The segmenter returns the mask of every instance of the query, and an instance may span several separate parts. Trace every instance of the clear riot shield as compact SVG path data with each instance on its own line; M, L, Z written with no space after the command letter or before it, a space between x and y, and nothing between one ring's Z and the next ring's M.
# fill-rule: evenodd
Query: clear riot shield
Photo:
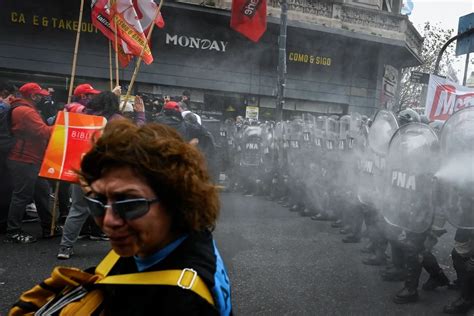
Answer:
M392 112L384 110L377 111L377 113L370 128L368 138L368 142L369 146L374 153L380 156L385 156L388 151L389 143L391 138L395 132L399 128L398 122L395 116Z
M391 112L385 110L381 110L377 112L371 125L367 132L367 146L362 155L359 155L358 164L360 179L360 184L357 193L360 202L371 206L378 209L380 208L381 198L381 188L383 177L383 171L385 167L385 159L388 151L390 140L398 128L398 123L395 115Z
M350 115L345 115L340 118L339 123L339 129L337 151L337 158L340 163L339 167L337 169L337 181L340 185L343 199L348 202L354 202L354 190L355 186L352 182L354 179L354 173L353 162L354 160L352 146L353 145L352 140L350 136L351 132L351 121L352 119Z
M390 141L382 187L382 205L380 209L387 223L411 232L422 233L429 229L432 224L434 216L434 208L432 201L434 186L433 176L437 169L439 144L437 135L428 125L419 123L409 123L399 128Z
M257 126L248 126L243 132L241 144L242 149L241 158L241 166L255 167L260 165L262 157L261 144L261 139L262 131L261 127Z
M309 114L307 114L303 116L304 120L302 134L302 148L308 151L312 151L314 147L314 130L315 122L316 120L314 116Z
M285 133L286 133L286 122L278 122L275 127L274 133L276 145L277 154L278 168L282 174L287 174L287 156L286 152L288 147L287 141Z
M470 107L454 113L445 123L441 131L440 142L440 146L441 166L435 175L438 185L438 189L435 201L445 213L448 220L452 225L458 228L474 229L474 108Z
M299 180L301 175L300 172L302 168L301 153L302 142L303 132L303 125L301 120L295 120L289 123L288 137L289 147L287 152L288 156L289 174L290 176L295 177Z
M340 161L338 155L339 153L337 149L339 130L339 121L337 116L331 116L326 121L325 137L324 142L325 146L324 150L323 159L321 163L323 167L322 174L322 189L328 201L328 208L326 211L335 209L335 200L340 198L342 189L338 180L338 176L340 169Z
M327 117L323 116L320 116L316 118L312 127L313 143L314 145L311 152L312 152L308 167L309 170L306 181L308 184L306 193L312 204L316 208L320 211L326 211L329 203L328 193L327 178L326 153L325 137L326 131L326 125Z
M262 142L261 140L262 148L262 157L263 165L265 173L270 173L273 168L274 158L275 154L275 150L273 130L273 126L269 123L265 123L261 125L262 131L262 136L261 134Z

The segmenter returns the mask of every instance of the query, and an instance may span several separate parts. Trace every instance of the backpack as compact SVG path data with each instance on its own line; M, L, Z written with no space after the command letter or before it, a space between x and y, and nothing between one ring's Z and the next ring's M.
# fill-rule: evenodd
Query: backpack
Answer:
M0 164L6 161L9 154L15 143L15 138L11 132L12 120L12 113L14 109L20 106L27 106L23 104L16 102L14 104L10 105L0 100Z
M96 287L97 284L110 285L156 285L177 286L195 293L212 305L216 306L213 296L207 286L194 269L189 268L174 270L168 270L145 272L107 276L120 257L112 250L96 268L94 274L82 271L76 268L62 267L56 267L49 278L22 294L18 302L14 304L9 312L8 316L31 316L35 315L44 316L58 315L63 316L88 315L104 315L104 296L100 288Z

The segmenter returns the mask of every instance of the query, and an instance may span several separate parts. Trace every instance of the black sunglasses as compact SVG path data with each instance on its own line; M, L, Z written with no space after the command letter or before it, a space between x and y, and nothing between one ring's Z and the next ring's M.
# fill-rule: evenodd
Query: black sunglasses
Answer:
M130 199L118 201L114 202L109 205L99 200L86 196L84 196L87 202L91 215L95 217L104 217L106 208L110 208L118 215L125 220L132 220L140 217L146 214L149 210L150 205L153 203L158 202L157 198L149 200L142 198Z

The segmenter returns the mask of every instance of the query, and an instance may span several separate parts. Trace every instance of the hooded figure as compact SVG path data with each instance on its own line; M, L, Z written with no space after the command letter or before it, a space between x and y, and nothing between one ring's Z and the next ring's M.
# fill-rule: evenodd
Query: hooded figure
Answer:
M182 111L180 106L177 102L169 101L164 106L161 113L157 116L156 121L157 123L169 126L176 130L184 139L188 141L192 139L189 134L187 128L186 123L185 123L181 113Z

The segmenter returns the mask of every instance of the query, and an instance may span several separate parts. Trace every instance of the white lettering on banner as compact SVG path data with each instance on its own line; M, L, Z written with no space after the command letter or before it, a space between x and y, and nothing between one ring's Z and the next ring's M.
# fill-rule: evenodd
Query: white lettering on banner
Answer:
M171 45L184 47L197 49L204 50L212 50L220 52L226 52L228 42L207 39L203 39L195 37L180 35L171 35L166 32L166 44Z
M258 144L252 143L247 143L246 145L246 149L256 150L260 149L259 148Z
M455 112L467 107L474 106L474 89L461 86L446 79L431 74L428 89L425 110L425 114L432 120L446 120Z
M255 14L257 10L261 3L261 1L257 0L249 0L245 5L242 10L244 14L245 15L250 18L252 18Z
M416 191L416 179L415 175L410 175L406 173L399 171L392 170L392 185L406 189Z

